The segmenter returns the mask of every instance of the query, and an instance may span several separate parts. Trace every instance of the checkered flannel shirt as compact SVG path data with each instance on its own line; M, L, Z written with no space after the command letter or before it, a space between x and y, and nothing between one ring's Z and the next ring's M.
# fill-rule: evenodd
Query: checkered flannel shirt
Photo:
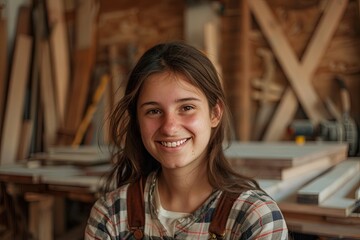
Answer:
M288 232L286 223L280 210L275 202L267 195L261 191L249 190L239 195L233 206L226 224L226 230L225 239L240 239L279 240L288 239ZM145 220L144 239L195 239L202 240L209 239L209 234L208 229L215 209L222 191L215 191L205 202L201 207L188 217L179 219L176 228L175 234L170 236L157 218L157 210L154 203L154 189L156 177L155 172L148 177L145 187ZM135 239L132 233L128 230L126 196L128 184L113 191L106 196L99 199L92 208L85 232L85 239Z

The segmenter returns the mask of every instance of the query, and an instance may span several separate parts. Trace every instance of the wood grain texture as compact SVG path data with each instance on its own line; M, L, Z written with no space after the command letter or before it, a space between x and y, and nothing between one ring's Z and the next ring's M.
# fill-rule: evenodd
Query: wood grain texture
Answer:
M340 162L345 160L345 158L333 157L325 156L311 161L298 166L284 168L280 167L264 166L260 165L256 166L251 165L249 166L245 163L241 164L241 162L237 164L233 162L233 167L237 170L244 175L261 179L268 179L289 180L293 180L296 178L300 177L310 171L314 170L318 170L323 172L332 167Z
M55 93L58 112L58 118L57 122L62 127L65 121L67 99L68 95L68 91L70 78L70 52L68 40L68 36L66 27L66 23L64 17L64 7L62 1L52 0L47 0L46 2L49 25L51 30L50 39L50 50L52 58L54 73L53 73L55 85L56 95Z
M7 83L7 71L8 73L7 66L7 58L8 50L7 52L8 46L7 41L0 41L0 145L1 143L2 129L2 125L4 116L5 102ZM0 35L3 39L7 39L7 21L0 16Z
M332 143L328 142L325 143L309 142L303 145L298 145L293 142L234 142L229 148L225 150L225 155L233 162L238 161L249 166L276 167L282 167L282 168L298 166L323 157L329 157L335 159L346 159L348 146L345 144Z
M6 107L3 132L2 133L2 139L6 139L6 141L2 141L1 146L1 164L7 164L14 163L16 160L22 122L25 98L25 91L27 86L32 46L32 38L22 34L17 37L10 80L9 85L9 89Z
M337 165L325 174L320 176L310 183L306 185L297 191L297 198L298 202L303 203L319 204L326 200L330 196L340 189L346 182L360 174L360 161L352 160L354 161L347 160Z
M329 4L309 45L302 60L298 60L293 50L287 40L280 26L273 15L265 1L261 0L249 1L250 6L266 37L270 44L290 82L292 87L296 94L307 115L314 124L317 124L321 121L329 117L323 105L320 101L311 83L312 75L325 51L332 36L335 31L347 5L347 1L329 1ZM282 117L282 124L277 125L285 127L288 126L285 123L289 122L293 115L287 114ZM286 97L293 98L291 90L287 90ZM282 98L282 106L286 107L287 98ZM295 113L293 109L290 113ZM281 108L277 111L283 111Z
M292 195L289 197L279 202L279 206L282 211L292 213L308 214L320 216L343 217L349 216L357 206L358 202L354 197L350 198L349 199L348 194L355 186L359 186L360 182L360 174L357 174L347 182L343 184L341 188L332 195L325 200L318 204L303 204L297 202L296 194Z
M44 137L43 135L45 148L46 149L56 144L56 134L59 126L58 123L59 119L58 114L55 96L55 89L53 79L52 69L50 63L51 63L51 59L49 45L49 41L45 40L40 43L42 57L41 55L40 76L40 86L41 100L43 105L44 111Z

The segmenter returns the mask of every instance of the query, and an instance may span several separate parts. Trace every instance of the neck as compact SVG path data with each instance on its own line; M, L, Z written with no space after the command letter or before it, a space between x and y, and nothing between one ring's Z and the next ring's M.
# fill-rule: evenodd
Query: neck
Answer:
M190 213L196 210L211 194L213 190L208 180L206 172L206 167L202 167L201 170L193 171L184 173L178 170L173 170L163 169L159 177L158 182L158 188L162 206L167 210L181 212L186 212Z

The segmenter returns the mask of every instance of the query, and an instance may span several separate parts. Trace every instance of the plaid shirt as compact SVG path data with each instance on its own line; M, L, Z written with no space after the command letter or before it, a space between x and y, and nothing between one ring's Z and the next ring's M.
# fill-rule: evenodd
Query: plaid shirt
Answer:
M249 190L239 195L233 206L226 224L226 230L225 239L246 239L277 240L288 239L288 232L286 224L282 214L276 203L267 195L261 191ZM201 207L188 217L179 219L173 236L169 236L166 229L160 222L157 217L157 210L154 203L154 189L156 177L155 172L148 177L145 187L145 220L144 239L195 239L202 240L209 239L208 229L215 209L222 191L217 191L212 194ZM85 232L85 239L135 239L133 235L128 229L126 199L128 185L125 185L107 194L106 198L100 198L94 205L91 212Z

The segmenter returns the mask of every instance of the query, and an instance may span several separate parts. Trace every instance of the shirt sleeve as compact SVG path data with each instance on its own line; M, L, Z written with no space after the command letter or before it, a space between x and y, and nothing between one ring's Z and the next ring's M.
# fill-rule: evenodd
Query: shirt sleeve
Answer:
M251 194L245 202L246 202L243 206L247 208L242 208L239 213L236 222L243 222L240 224L241 234L240 239L245 240L255 239L258 240L288 240L288 229L285 220L281 211L275 201L273 201L268 195Z
M107 206L107 204L104 198L99 198L96 202L92 208L91 211L90 215L88 219L86 228L85 229L85 235L84 239L87 240L91 240L100 239L98 240L112 239L111 235L112 236L114 235L115 227L111 218L112 214L111 213L111 208Z

